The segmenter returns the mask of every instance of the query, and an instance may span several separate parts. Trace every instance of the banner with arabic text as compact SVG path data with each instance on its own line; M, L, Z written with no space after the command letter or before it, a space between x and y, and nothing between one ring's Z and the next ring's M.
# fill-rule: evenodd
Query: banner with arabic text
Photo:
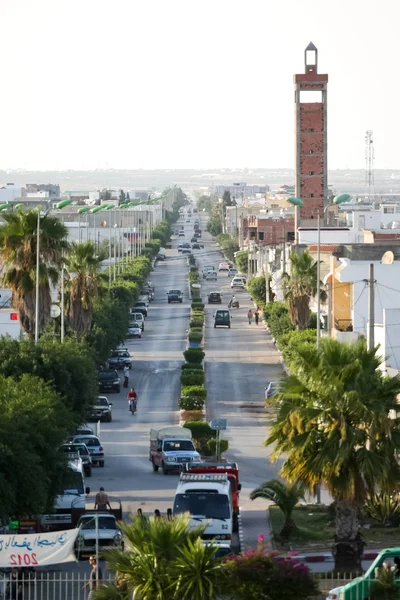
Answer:
M0 568L15 567L27 567L46 566L73 561L75 560L74 545L79 529L36 534L18 535L0 535Z

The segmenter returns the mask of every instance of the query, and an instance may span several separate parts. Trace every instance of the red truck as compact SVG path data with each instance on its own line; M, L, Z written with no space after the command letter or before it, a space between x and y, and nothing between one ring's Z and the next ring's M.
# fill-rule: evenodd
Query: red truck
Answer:
M233 525L234 531L238 531L238 517L240 509L239 504L239 493L241 489L241 484L239 481L239 469L237 463L224 463L202 462L191 464L186 464L184 471L191 473L226 473L231 486L232 498L232 503L234 512L233 519Z

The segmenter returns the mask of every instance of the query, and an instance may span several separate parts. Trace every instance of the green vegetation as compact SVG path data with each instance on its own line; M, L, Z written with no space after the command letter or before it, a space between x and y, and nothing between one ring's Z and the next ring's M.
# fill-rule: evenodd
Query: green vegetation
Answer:
M206 399L207 393L205 389L200 385L192 385L188 386L184 386L182 389L182 396L194 398L194 397L203 399L204 400Z
M246 274L248 271L248 257L249 253L246 251L240 251L236 254L235 261L238 268L239 272Z
M285 524L285 516L281 509L277 506L270 506L268 510L274 542L275 548L280 552L286 551L292 549L296 551L319 551L328 550L332 545L335 532L333 522L332 514L327 506L314 504L312 505L298 505L294 507L292 514L292 518L297 527L290 532L290 545L287 537L282 537L281 532Z
M274 479L266 482L251 492L250 499L253 500L261 498L274 503L281 511L284 516L284 523L279 535L284 539L289 539L293 533L298 528L293 518L293 511L295 507L304 496L304 487L303 483L286 484L278 479Z
M217 241L220 245L224 253L229 260L233 262L234 260L234 253L238 251L239 247L236 239L227 234L222 234L217 236Z
M192 329L190 329L188 337L190 343L191 342L200 344L202 340L203 336L203 335L202 331L196 331Z
M181 384L184 386L200 386L204 384L204 372L201 370L186 370L182 371L181 378Z
M207 227L206 228L209 233L215 237L222 233L223 230L221 216L221 211L218 205L214 205L211 211L210 217L207 223Z
M187 411L198 411L203 409L206 401L202 398L195 396L182 396L179 401L179 409Z
M210 196L202 195L199 199L197 203L198 210L201 211L205 210L205 212L210 213L211 213L212 209L212 200Z
M193 370L199 371L203 371L203 368L201 364L191 363L184 363L181 368L182 370L183 371L188 370L192 371Z
M257 277L253 277L249 282L247 288L252 298L256 303L258 305L264 305L266 301L266 279L264 275Z

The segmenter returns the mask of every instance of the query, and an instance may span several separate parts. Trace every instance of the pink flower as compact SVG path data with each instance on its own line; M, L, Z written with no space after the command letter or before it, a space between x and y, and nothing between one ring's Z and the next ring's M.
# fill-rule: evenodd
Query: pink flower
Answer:
M259 534L258 537L258 542L261 543L264 541L264 536L263 534Z
M287 554L287 556L292 557L298 556L298 552L294 551L288 551Z

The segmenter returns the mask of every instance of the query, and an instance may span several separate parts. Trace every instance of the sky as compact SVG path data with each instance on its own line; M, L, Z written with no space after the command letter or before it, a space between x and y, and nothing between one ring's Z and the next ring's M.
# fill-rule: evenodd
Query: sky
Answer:
M311 40L318 48L318 72L328 74L328 168L365 168L365 131L374 130L375 168L400 169L399 69L398 26L400 19L400 1L391 0L0 0L0 169L19 168L32 170L130 168L232 168L243 167L292 168L294 164L294 109L293 74L304 72L304 49Z

